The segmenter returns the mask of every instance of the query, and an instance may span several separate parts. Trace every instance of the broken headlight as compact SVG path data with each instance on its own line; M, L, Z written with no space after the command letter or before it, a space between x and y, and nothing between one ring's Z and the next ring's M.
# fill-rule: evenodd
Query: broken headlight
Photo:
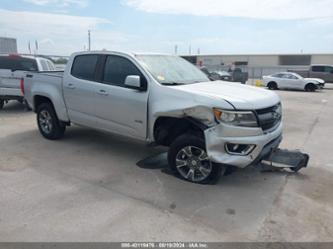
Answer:
M258 127L258 124L257 119L255 115L252 111L232 111L228 110L214 109L214 114L217 121L220 122L230 125L245 127Z

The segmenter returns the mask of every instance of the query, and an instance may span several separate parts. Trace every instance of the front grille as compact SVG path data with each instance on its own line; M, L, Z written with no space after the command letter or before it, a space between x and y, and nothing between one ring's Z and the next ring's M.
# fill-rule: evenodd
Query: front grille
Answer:
M267 108L256 110L256 114L258 119L259 125L264 131L270 130L271 129L281 122L282 117L281 112L281 105L279 104L268 108Z

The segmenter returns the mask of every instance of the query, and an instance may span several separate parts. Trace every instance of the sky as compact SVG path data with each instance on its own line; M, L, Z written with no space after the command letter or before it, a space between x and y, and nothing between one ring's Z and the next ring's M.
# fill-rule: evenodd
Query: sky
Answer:
M34 52L37 39L40 54L63 55L69 55L73 52L80 51L87 49L88 37L87 32L91 30L92 50L99 50L103 49L139 52L151 52L174 53L176 44L178 49L178 54L200 53L205 54L254 54L277 53L333 53L333 0L182 0L1 0L0 9L0 36L17 38L19 53L27 53L29 41Z

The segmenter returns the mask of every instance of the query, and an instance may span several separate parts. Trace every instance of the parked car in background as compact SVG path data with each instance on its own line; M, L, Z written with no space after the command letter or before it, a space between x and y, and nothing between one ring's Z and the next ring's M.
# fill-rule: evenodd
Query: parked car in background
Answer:
M215 71L217 72L213 72L218 75L220 80L228 81L232 81L232 75L229 73L225 71Z
M22 103L24 102L24 98L23 93L21 87L21 79L25 76L26 72L54 71L55 67L52 61L43 57L30 56L14 54L6 55L0 55L0 109L10 100L16 100Z
M306 78L319 78L325 81L325 83L333 83L333 65L313 65L307 70L287 70L290 72L294 72Z
M210 80L215 81L219 80L228 81L232 81L232 77L228 72L224 71L211 71L206 67L201 67L200 70L206 74Z
M315 91L315 90L324 88L325 84L324 80L316 78L305 78L300 75L296 73L286 72L280 72L282 73L278 73L271 75L267 76L263 76L263 82L264 86L265 86L272 90L281 89L293 89L309 91Z
M200 67L200 69L211 81L215 81L220 80L220 76L216 73L209 71L208 68L203 66L204 67Z
M245 85L248 80L249 76L248 72L243 72L241 68L234 68L236 69L231 69L228 71L231 75L232 77L232 81L235 82L240 82Z
M71 123L113 133L138 140L146 143L169 147L168 156L169 165L173 171L184 179L196 183L214 182L230 166L243 168L256 163L270 155L271 151L279 146L282 138L282 113L280 99L275 93L259 88L226 82L212 81L196 67L187 61L177 56L168 55L136 54L104 51L74 53L70 59L64 72L29 73L24 81L25 96L30 106L37 114L37 122L40 132L45 138L54 140L63 137L67 125Z

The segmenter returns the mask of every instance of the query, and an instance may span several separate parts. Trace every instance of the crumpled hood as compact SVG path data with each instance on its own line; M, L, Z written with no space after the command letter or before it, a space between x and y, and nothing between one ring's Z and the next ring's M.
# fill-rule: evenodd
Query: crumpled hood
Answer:
M312 83L314 83L318 82L319 83L324 83L325 81L321 79L317 78L305 78L306 81L317 81Z
M213 82L207 82L192 84L177 86L177 90L178 89L197 95L198 97L203 96L227 101L237 109L243 110L247 110L260 109L268 107L275 105L280 102L280 98L274 92L256 87L249 86L238 83L235 83L223 81L215 81Z

